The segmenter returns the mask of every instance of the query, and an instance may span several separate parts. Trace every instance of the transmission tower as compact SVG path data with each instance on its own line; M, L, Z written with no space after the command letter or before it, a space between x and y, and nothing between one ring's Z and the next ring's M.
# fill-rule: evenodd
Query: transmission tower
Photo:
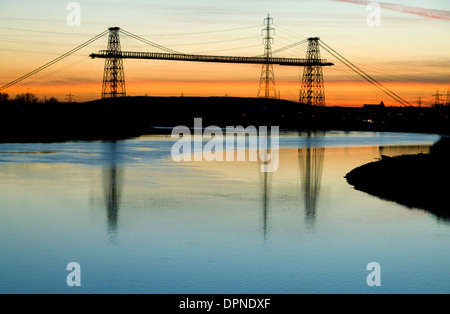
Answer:
M447 91L446 99L445 106L450 106L450 89L448 86Z
M325 100L324 83L322 67L321 65L318 65L321 61L319 46L319 38L315 37L313 38L308 38L308 42L307 57L306 55L307 62L312 64L304 67L303 75L300 93L300 103L304 103L309 105L320 106L325 106Z
M278 97L275 85L275 78L274 74L273 65L268 63L264 63L262 67L260 80L258 93L258 97L270 98L278 98ZM275 29L270 26L273 24L273 19L268 15L264 22L266 27L262 30L262 34L265 36L263 40L264 46L264 55L267 59L272 57L272 50L271 46L273 42L273 37L271 36L275 33ZM271 97L271 91L274 95ZM261 96L262 92L265 94Z
M73 94L69 91L69 94L65 95L67 96L66 101L67 99L67 103L72 103L74 102L74 98L75 98Z
M439 89L437 89L436 94L435 94L431 96L435 96L435 106L440 106L441 104L441 99L440 97L444 95L439 93Z
M117 57L121 52L121 48L119 34L120 27L113 27L109 29L109 37L107 49L108 53L112 56L105 59L103 79L102 92L101 98L105 98L122 97L126 96L123 62L121 58Z

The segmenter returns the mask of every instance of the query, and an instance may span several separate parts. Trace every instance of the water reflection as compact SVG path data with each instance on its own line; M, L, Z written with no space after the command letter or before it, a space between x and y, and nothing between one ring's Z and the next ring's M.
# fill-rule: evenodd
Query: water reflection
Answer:
M261 173L262 195L262 204L263 232L264 240L268 239L267 238L268 226L268 218L270 202L270 195L272 176L272 172L259 172ZM270 162L266 162L263 164L267 164ZM267 156L265 156L266 161L267 160Z
M141 202L156 204L160 206L168 201L165 197L161 200L153 195L140 194L131 188L127 189L127 193L133 193L133 198L123 193L123 183L124 172L120 159L125 153L120 151L120 144L112 142L106 144L104 153L107 157L102 170L102 188L97 193L96 197L97 202L96 206L106 213L107 229L107 234L111 242L115 243L118 238L120 211L129 209L134 206L144 207ZM307 147L291 150L293 159L281 159L280 162L284 162L285 167L289 166L294 173L298 171L300 178L299 186L293 187L294 191L298 191L303 204L297 205L303 212L306 227L313 228L317 223L317 214L321 197L323 193L322 184L325 154L327 149L330 167L334 164L333 153L336 149L332 148L326 148L316 146L326 145L322 140L323 136L317 133L310 133L307 137ZM265 241L269 237L271 213L275 218L279 204L271 202L271 197L277 198L277 191L272 191L273 179L278 186L279 173L260 172L261 162L256 168L259 175L259 186L260 196L258 201L259 215L260 233ZM391 155L397 155L403 153L413 153L419 151L428 152L428 146L381 146L370 148L373 155L377 157L382 154ZM127 185L131 181L133 171L129 170ZM351 169L357 167L358 163L347 167ZM199 181L204 179L199 176ZM344 148L345 152L350 148ZM135 204L139 199L139 205ZM150 165L152 160L147 161ZM130 151L125 152L130 155Z
M385 155L418 152L416 148L371 145L361 147L341 146L341 138L312 136L310 145L305 146L306 137L290 139L299 146L281 146L279 172L261 173L259 163L177 163L153 156L166 156L167 146L158 146L161 140L131 141L114 143L39 145L0 147L0 252L9 252L0 258L0 291L11 292L63 291L65 283L52 273L61 268L61 261L81 261L83 267L91 269L90 280L95 285L83 285L79 291L91 293L201 293L207 290L213 293L310 293L368 293L364 280L364 268L370 260L384 261L392 271L391 285L380 287L387 292L436 292L449 290L450 252L448 243L450 227L426 212L409 209L396 203L384 201L352 189L344 179L346 172ZM331 270L338 285L320 285L329 279ZM114 281L121 285L111 284L111 273L113 269ZM59 151L54 154L33 153ZM415 276L411 286L410 273ZM382 145L390 143L381 138Z
M107 215L108 234L112 242L117 241L118 223L121 197L122 193L123 173L117 162L117 143L112 141L109 145L109 151L108 151L110 158L108 163L104 165L103 174L104 203L106 207Z
M321 147L309 147L304 149L298 149L298 160L300 172L301 184L301 191L302 191L305 209L305 219L307 226L314 226L316 221L316 214L320 193L323 169L324 158L325 152L325 148ZM308 137L311 137L310 133Z
M424 153L426 154L430 152L430 146L428 145L409 145L407 146L379 146L378 148L379 154L380 156L384 155L389 156L394 156L407 154L411 154Z

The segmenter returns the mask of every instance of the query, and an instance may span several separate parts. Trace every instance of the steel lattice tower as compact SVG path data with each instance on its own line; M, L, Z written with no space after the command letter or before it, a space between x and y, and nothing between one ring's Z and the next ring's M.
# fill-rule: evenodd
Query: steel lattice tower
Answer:
M447 94L446 99L445 106L450 106L450 89L448 86L447 90Z
M125 83L124 71L123 64L123 60L117 57L121 52L121 48L119 34L120 27L113 27L109 29L109 37L107 49L108 53L111 53L111 57L106 58L105 61L103 78L102 93L101 98L105 98L122 97L126 96Z
M300 94L300 103L317 106L325 106L325 101L324 82L323 75L322 66L318 65L308 65L304 68ZM319 46L319 38L316 37L312 38L308 38L307 62L316 63L316 64L321 62Z
M272 64L267 63L262 66L260 81L258 93L258 97L271 98L278 98L278 97L275 85L275 79L274 72ZM265 37L263 40L265 49L264 54L265 58L272 58L272 50L271 45L274 39L270 36L275 33L275 29L269 26L273 24L273 20L269 15L264 21L266 28L263 29L262 32ZM260 96L262 92L264 92L264 96ZM271 92L273 92L273 97L270 96Z

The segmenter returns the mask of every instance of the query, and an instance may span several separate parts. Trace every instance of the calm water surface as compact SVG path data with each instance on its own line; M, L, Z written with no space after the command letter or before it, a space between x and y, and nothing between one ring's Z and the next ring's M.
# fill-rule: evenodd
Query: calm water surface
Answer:
M385 155L426 152L439 137L432 135L391 133L329 132L312 135L285 133L280 140L280 166L278 172L261 174L258 162L174 162L169 153L174 140L164 136L150 136L114 143L0 144L0 293L307 293L450 293L450 223L421 210L408 208L355 190L344 179L345 174L354 168ZM68 262L79 262L82 270L82 287L70 288L66 283ZM382 287L368 287L366 265L377 261L381 266Z

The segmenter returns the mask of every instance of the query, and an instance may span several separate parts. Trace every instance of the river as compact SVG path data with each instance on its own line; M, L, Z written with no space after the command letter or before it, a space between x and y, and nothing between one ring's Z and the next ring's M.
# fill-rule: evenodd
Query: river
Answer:
M175 162L171 157L170 150L175 140L166 135L154 135L110 143L102 142L76 142L45 144L0 144L0 293L196 293L279 294L326 293L450 293L450 223L422 210L407 207L354 190L343 177L353 168L375 160L382 155L425 153L440 138L435 135L398 133L332 132L309 134L281 133L278 171L262 173L258 162L245 161L235 162ZM70 272L66 267L72 261L81 266L81 287L69 287L65 280ZM370 272L366 267L371 261L380 264L381 286L368 286L366 279Z

